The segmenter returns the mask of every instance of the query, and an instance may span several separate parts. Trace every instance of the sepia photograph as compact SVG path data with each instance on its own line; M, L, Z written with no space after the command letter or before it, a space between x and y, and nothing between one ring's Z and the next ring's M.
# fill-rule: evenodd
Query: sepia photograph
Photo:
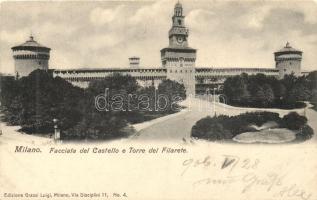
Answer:
M0 200L17 199L21 200L54 199L89 199L104 200L108 199L211 200L239 199L276 200L317 200L317 90L317 0L128 0L76 1L0 1Z

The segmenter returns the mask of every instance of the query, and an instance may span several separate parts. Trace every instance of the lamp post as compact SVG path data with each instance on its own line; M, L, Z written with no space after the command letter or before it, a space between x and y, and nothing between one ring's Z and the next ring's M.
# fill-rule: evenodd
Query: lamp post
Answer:
M59 120L55 118L53 119L54 127L54 140L59 140L60 138L60 129L58 127L58 122Z
M218 87L214 87L213 90L213 99L214 103L213 101L214 112L214 116L216 116L216 105L215 107L216 99L215 92L217 88Z

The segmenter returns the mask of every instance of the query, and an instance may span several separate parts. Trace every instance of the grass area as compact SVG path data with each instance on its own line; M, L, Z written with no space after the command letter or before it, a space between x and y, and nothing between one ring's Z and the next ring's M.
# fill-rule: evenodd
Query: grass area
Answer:
M290 142L296 139L296 132L283 128L284 129L278 128L274 129L268 129L259 131L251 132L247 132L240 134L233 138L234 141L242 143L268 143L272 144L277 143L281 143Z

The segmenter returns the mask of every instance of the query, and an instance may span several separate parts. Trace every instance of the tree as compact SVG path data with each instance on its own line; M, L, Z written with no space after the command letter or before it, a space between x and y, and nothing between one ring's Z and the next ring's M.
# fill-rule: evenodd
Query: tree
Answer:
M74 126L64 131L65 139L73 139L75 138L82 139L86 138L91 139L109 139L126 136L128 134L124 128L128 126L129 120L134 119L138 113L137 112L129 111L129 103L137 104L134 100L129 99L129 94L136 94L140 88L135 78L130 76L126 76L118 74L113 75L105 78L104 79L92 81L85 92L84 100L81 106L84 111L81 121ZM109 109L101 110L96 108L96 102L98 95L104 95L106 102L103 104ZM119 97L120 102L112 98ZM120 107L123 109L116 109Z
M250 94L247 87L247 80L246 80L248 76L246 75L242 75L244 76L239 76L231 77L226 80L224 84L224 93L227 97L229 101L229 102L241 104L243 105L244 103L249 102L250 98Z
M143 87L139 90L138 91L138 96L140 100L140 104L139 102L137 108L138 106L139 111L147 111L152 112L150 111L155 111L155 107L156 99L155 101L157 90L154 86L150 86L148 87Z
M13 78L15 77L9 76L0 76L0 97L1 107L5 109L6 108L10 106L12 99L19 95L21 89L19 86L18 81Z
M310 101L315 104L317 103L317 89L313 89L315 90L312 90Z
M265 93L262 87L258 87L258 88L254 96L255 104L258 106L265 106L266 98Z
M171 96L178 96L183 99L186 99L186 93L185 86L182 84L172 80L166 79L161 82L158 87L158 93L161 94L165 94Z
M311 96L311 92L308 88L303 85L294 85L293 89L292 87L288 94L288 101L294 102L301 101L305 101L309 100Z
M162 108L167 112L178 110L177 106L179 105L176 103L186 99L186 91L184 85L175 81L174 81L167 79L168 80L163 80L159 85L157 91L158 96L157 101L158 107Z
M293 108L299 108L305 106L305 104L299 101L307 101L313 99L313 91L317 89L317 82L316 78L317 76L317 72L313 72L306 76L297 77L293 74L289 75L286 75L284 79L279 80L274 77L266 76L263 74L249 75L243 74L228 78L224 83L224 89L223 91L227 98L227 103L234 105L246 106L265 107L273 107L286 108L290 109Z
M317 71L313 71L311 72L307 75L306 79L308 83L309 88L312 90L317 89Z
M293 74L289 74L291 75L285 75L283 79L281 81L286 88L287 91L290 91L292 87L293 88L296 84L297 80L297 77Z
M263 87L263 90L265 98L263 104L263 105L267 107L267 106L271 105L274 101L274 94L272 89L270 85L269 84L265 84Z
M279 82L276 82L278 83L272 85L272 88L274 92L273 92L276 99L276 100L280 101L284 99L286 96L286 92L287 94L286 88L283 83Z
M95 95L97 95L101 93L104 93L106 88L108 88L110 92L111 91L116 92L125 91L125 93L130 94L135 93L140 87L137 82L135 78L129 75L122 75L118 73L114 73L113 75L103 78L105 79L95 80L91 81L87 90L89 92Z
M5 85L9 83L13 85L14 90L5 89L4 97L6 104L6 117L9 123L20 125L22 130L29 133L48 133L53 131L53 118L58 118L60 121L60 127L65 129L73 126L80 120L81 116L80 108L77 106L82 97L83 90L73 86L65 80L58 77L54 78L52 75L45 71L39 70L35 70L26 77L16 80L9 80Z

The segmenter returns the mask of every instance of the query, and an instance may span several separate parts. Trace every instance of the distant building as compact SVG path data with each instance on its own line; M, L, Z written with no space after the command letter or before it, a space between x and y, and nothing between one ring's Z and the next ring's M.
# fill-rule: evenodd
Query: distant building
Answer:
M15 64L15 75L18 77L26 76L32 72L33 71L37 69L47 70L49 66L50 51L51 49L47 47L41 45L34 40L33 36L30 36L30 39L24 43L20 45L12 47L13 52L13 56Z
M153 86L157 87L162 80L166 79L170 79L184 84L188 95L193 95L206 92L206 90L221 90L224 82L227 78L244 73L251 75L259 74L259 73L278 78L282 78L287 74L292 74L299 76L307 72L301 72L301 68L302 52L292 48L288 42L284 48L274 53L276 63L276 67L260 68L250 68L232 67L228 68L206 67L195 67L196 55L196 49L189 47L188 37L189 32L185 25L185 18L181 4L177 3L174 8L174 14L172 18L172 26L168 33L169 41L169 45L161 50L161 56L162 66L158 67L140 67L140 57L129 57L129 67L117 68L85 68L77 69L53 70L53 76L58 76L63 78L75 85L81 87L87 87L90 81L95 80L102 79L115 73L120 73L124 75L130 75L136 78L139 83L144 86ZM24 76L36 69L47 69L50 49L39 45L31 36L30 40L23 44L12 48L14 55L16 71L20 76Z

